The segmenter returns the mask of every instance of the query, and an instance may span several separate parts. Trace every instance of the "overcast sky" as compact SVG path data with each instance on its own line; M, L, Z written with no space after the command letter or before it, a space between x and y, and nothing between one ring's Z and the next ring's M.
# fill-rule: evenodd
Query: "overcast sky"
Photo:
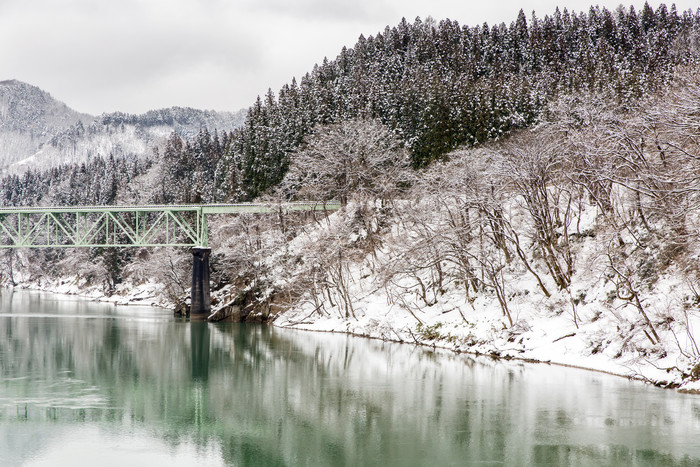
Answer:
M529 16L533 10L541 17L552 13L557 5L570 11L587 11L592 1L570 0L249 0L0 0L0 80L17 79L40 87L76 110L93 114L116 111L139 113L152 109L174 106L233 111L250 106L257 95L264 95L269 87L275 92L294 77L300 78L326 56L333 60L343 46L352 47L360 34L373 35L388 26L394 26L404 17L411 22L417 17L448 18L470 26L487 23L512 23L521 7ZM697 7L697 1L685 0L676 3L679 11ZM620 4L619 0L594 2L613 10ZM624 3L640 8L643 2Z

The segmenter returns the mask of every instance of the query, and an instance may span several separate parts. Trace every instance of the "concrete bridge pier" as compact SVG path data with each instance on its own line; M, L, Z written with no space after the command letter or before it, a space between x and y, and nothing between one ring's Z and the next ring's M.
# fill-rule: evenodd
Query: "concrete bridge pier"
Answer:
M191 298L190 320L206 320L211 313L210 283L209 258L211 252L211 248L203 247L192 247L193 260Z

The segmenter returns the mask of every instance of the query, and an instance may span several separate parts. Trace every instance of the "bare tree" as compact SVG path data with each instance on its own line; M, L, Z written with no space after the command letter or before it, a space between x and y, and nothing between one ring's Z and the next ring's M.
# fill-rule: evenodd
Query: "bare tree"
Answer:
M289 171L282 184L282 190L288 195L324 200L337 199L345 206L351 197L362 199L380 199L385 200L391 198L402 181L409 162L408 154L391 130L376 120L350 120L336 124L316 127L314 133L308 138L302 150L292 155Z
M15 249L9 249L4 252L5 262L3 269L6 271L8 283L13 287L17 285L15 281L14 274L14 267ZM0 274L0 281L1 283L4 275Z
M563 157L558 145L558 141L547 137L535 137L523 134L517 144L507 143L499 149L501 169L515 192L524 202L524 208L529 214L533 224L533 236L551 276L560 289L568 289L573 272L573 257L569 240L569 231L572 221L572 209L575 193L561 176Z

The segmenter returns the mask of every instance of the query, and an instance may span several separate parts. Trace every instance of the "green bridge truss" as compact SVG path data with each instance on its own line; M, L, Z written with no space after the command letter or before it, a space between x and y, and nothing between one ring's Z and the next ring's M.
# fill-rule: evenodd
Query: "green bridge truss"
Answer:
M208 247L208 237L207 216L214 214L266 213L296 211L333 210L340 208L338 203L321 203L299 202L297 203L271 204L253 203L197 205L128 206L35 207L0 208L0 248L55 248L78 247L149 247L162 246L185 247Z

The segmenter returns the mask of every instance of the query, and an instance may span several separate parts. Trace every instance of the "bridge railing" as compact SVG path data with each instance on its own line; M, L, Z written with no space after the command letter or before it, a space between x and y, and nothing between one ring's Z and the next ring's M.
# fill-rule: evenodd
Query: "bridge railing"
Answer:
M337 203L297 202L278 204L252 203L193 205L109 206L43 207L0 208L0 248L134 247L170 246L175 247L208 247L207 215L216 214L262 213L321 210L334 210L340 207Z

